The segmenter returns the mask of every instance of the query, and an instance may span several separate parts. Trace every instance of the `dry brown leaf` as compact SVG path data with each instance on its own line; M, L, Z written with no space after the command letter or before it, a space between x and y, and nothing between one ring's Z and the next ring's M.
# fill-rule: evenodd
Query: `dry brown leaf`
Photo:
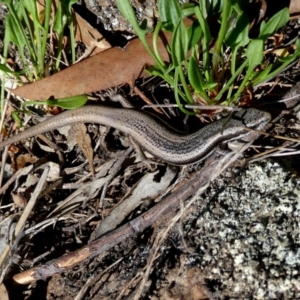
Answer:
M138 39L133 39L124 50L119 48L112 48L84 60L58 73L31 84L12 90L15 95L32 100L45 100L51 97L58 98L69 97L106 89L126 83L131 82L138 77L146 64L153 64L152 60ZM159 50L164 60L168 60L168 54L161 40L159 41ZM149 43L152 38L152 34L148 36Z
M292 48L294 51L293 47L288 47L286 48L275 49L275 50L269 52L269 53L273 53L277 55L277 56L281 58L286 57L289 55L290 55Z
M32 154L26 153L27 154L22 154L18 155L15 159L12 159L12 164L11 166L12 170L18 170L23 168L27 165L36 163L38 160L38 158ZM11 154L11 158L15 157L13 156L15 155Z
M101 52L107 49L111 48L111 45L107 42L99 31L91 26L90 24L77 13L73 12L75 20L74 25L75 23L75 41L80 41L84 43L90 51L93 49L93 55ZM57 11L59 0L52 1L52 9L51 18L53 19ZM38 13L45 9L45 0L38 0L37 3Z
M20 208L24 208L28 202L28 199L23 195L25 194L19 193L11 193L12 198L15 205Z
M131 83L140 76L145 65L149 64L153 64L153 60L144 48L139 39L134 39L127 45L125 49L115 48L111 48L78 63L58 73L31 84L12 90L15 95L32 100L45 100L51 97L57 98L70 97L72 96L106 89L126 83ZM158 38L158 50L163 60L169 61L169 56L165 46L170 39L170 34L166 33ZM152 44L152 34L148 34L147 40L150 45ZM186 20L187 25L191 24L192 20Z
M77 144L87 159L89 163L90 169L93 176L94 176L93 155L93 149L91 145L91 140L90 136L86 133L86 127L84 123L77 123L70 127L70 129L69 134L75 139Z
M0 299L5 300L9 300L8 293L6 288L4 284L1 284L0 287Z
M300 18L300 1L298 0L291 0L289 7L289 11L292 19Z
M75 40L77 41L81 41L87 46L88 50L93 52L92 54L94 55L103 51L107 49L111 48L111 46L104 38L99 32L99 31L94 28L84 19L79 15L75 12L75 17L77 25L76 27L75 36Z

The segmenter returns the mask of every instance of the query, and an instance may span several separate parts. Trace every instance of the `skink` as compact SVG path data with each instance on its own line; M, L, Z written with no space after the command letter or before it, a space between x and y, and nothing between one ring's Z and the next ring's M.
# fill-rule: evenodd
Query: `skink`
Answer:
M252 133L244 128L251 128L257 130L261 130L270 121L271 117L269 113L253 109L247 109L234 113L229 120L219 120L208 125L196 132L188 135L181 135L170 130L163 125L157 120L147 114L131 109L120 109L101 106L87 106L72 110L66 111L56 116L50 118L20 133L5 140L0 143L0 149L11 144L55 129L67 125L71 125L78 122L91 123L96 123L113 127L122 131L128 134L147 151L161 160L174 165L185 165L195 163L206 157L220 142L236 139L246 138Z

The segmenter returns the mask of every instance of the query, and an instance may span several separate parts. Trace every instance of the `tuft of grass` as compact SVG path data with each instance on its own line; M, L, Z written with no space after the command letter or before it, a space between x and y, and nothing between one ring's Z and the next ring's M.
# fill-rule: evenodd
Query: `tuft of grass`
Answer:
M4 101L5 82L9 80L22 82L20 76L21 74L29 82L33 82L47 76L47 74L59 72L62 54L65 49L64 40L64 34L66 29L68 29L69 35L69 47L71 54L71 62L75 63L75 55L74 18L71 6L78 0L61 0L59 1L45 0L43 7L35 0L5 0L1 2L7 5L8 9L8 14L5 21L5 31L3 53L0 66L0 71L2 76L1 89L1 112L3 111ZM79 98L56 99L55 105L52 99L45 102L29 102L32 104L43 104L60 106L66 108L74 108L82 105L88 100L84 95ZM20 54L22 70L18 72L13 71L7 66L8 50L10 45L14 45ZM50 60L45 59L50 52ZM85 97L84 102L82 97Z
M5 23L5 31L3 57L4 63L7 60L9 44L14 44L19 52L22 62L25 75L32 81L43 78L48 73L49 63L45 62L45 57L47 50L47 45L50 40L50 34L53 43L52 52L54 62L51 66L51 72L58 72L60 60L62 54L64 31L67 26L69 28L70 36L70 45L72 62L75 62L74 20L71 5L77 2L76 0L66 0L58 1L58 7L54 7L54 1L50 0L45 0L45 7L39 6L37 0L5 0L1 2L6 4L9 11Z
M245 11L245 6L252 2L251 0L238 1L224 0L216 0L210 1L200 0L198 4L188 4L180 5L178 0L159 0L158 7L160 19L154 30L152 47L146 42L147 27L145 21L139 25L129 0L117 0L117 4L124 17L129 21L138 37L153 59L155 63L146 70L152 75L159 76L173 87L176 101L180 109L187 114L193 113L182 106L186 103L194 104L194 99L211 105L220 104L225 105L236 104L242 96L246 89L257 86L263 82L267 81L276 76L291 63L300 57L300 41L296 40L294 52L284 57L276 57L273 63L269 63L264 52L265 43L274 32L286 24L289 20L289 10L285 8L278 12L267 21L262 21L258 33L255 38L250 38L250 21ZM170 44L166 46L170 54L170 64L163 62L157 49L157 38L161 30L171 32L172 36ZM209 20L213 17L218 17L219 27L217 35L213 36L210 27ZM192 16L197 19L188 28L184 23L184 18Z

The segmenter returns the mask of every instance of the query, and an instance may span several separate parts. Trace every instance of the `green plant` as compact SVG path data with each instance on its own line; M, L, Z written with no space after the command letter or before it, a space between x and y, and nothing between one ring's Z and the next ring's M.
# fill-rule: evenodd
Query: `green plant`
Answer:
M56 106L65 109L74 109L82 106L87 102L88 98L86 95L77 95L79 96L68 97L56 99L49 99L45 101L27 101L22 104L22 110L17 110L12 113L12 115L13 119L17 122L19 127L22 127L22 123L19 117L20 112L21 113L25 113L27 114L31 113L26 109L27 106L38 105Z
M63 33L66 26L70 28L70 36L72 55L72 61L75 62L75 49L73 21L71 6L77 0L66 0L58 1L58 8L53 12L52 0L45 0L45 6L43 10L38 11L37 0L19 0L17 1L7 0L2 2L7 5L9 12L6 18L3 57L5 61L7 59L9 44L11 43L15 44L20 54L26 74L30 80L39 79L45 76L45 69L46 67L45 56L49 39L48 35L51 27L56 35L57 50L54 54L55 60L59 62L61 56ZM54 68L50 71L55 72L58 70L58 63L56 63ZM50 16L54 13L54 18Z
M254 87L278 74L291 63L300 56L300 41L296 40L296 48L294 53L284 58L278 57L274 63L267 63L264 54L264 46L267 39L278 29L287 23L289 19L289 12L287 8L280 11L267 21L261 22L259 33L256 38L249 38L250 22L243 6L249 4L251 0L238 1L234 0L211 0L208 8L208 1L200 0L198 4L179 5L178 0L160 0L158 4L160 20L157 24L153 34L153 46L148 45L145 37L147 33L145 21L139 26L129 0L117 0L117 4L121 12L130 23L139 38L153 59L155 64L147 69L151 75L160 76L173 87L176 101L180 109L187 113L191 113L183 108L182 100L189 104L194 102L194 98L200 98L208 104L236 104L246 88ZM172 31L171 41L167 47L171 57L169 65L163 62L157 49L157 40L160 30ZM208 21L210 16L218 16L219 28L218 34L213 38ZM189 28L184 24L184 17L195 16L196 20ZM202 68L199 67L199 62L202 62Z
M60 66L63 47L64 30L68 26L70 34L70 41L71 59L74 64L75 60L74 18L71 7L78 0L63 0L57 1L57 8L54 0L44 0L44 6L38 6L37 0L5 0L1 2L7 5L8 11L5 22L5 32L3 50L2 64L0 64L0 70L2 75L1 98L1 111L3 111L3 104L5 85L5 80L20 80L19 73L28 78L29 83L44 77L48 74L57 72ZM19 72L12 72L6 65L8 54L9 44L15 44L22 62L22 70ZM51 50L51 60L46 60L47 46L51 39L53 46Z

